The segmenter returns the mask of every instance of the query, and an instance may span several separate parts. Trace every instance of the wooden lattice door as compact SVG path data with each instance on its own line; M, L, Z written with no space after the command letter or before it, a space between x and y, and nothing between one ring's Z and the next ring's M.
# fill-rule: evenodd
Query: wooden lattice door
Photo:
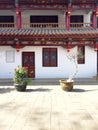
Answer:
M34 78L35 76L35 53L33 52L23 52L22 55L22 65L23 67L27 67L28 69L28 77L30 78Z

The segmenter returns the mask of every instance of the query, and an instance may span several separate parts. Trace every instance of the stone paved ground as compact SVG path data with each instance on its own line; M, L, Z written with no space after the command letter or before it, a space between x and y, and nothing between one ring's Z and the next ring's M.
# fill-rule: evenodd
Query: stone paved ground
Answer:
M93 85L85 85L75 84L72 92L65 92L60 88L59 84L55 85L56 84L50 85L45 83L44 85L40 85L40 83L37 85L36 83L28 86L26 92L17 92L14 88L14 86L9 84L7 86L7 82L6 81L4 85L0 85L0 130L98 130L98 87L97 83Z

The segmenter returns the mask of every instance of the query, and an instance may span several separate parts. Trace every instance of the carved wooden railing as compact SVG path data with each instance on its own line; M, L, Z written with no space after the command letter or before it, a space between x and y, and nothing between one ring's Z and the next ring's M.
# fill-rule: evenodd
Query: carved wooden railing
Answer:
M66 29L66 27L65 23L23 23L21 27L24 29L34 29L32 28L37 29L41 28L40 29L42 28L45 29ZM91 28L92 27L92 23L70 23L70 29L74 29L85 28ZM16 28L16 26L17 28L16 23L0 23L0 28Z
M92 27L92 23L70 23L70 28L88 28Z
M57 29L62 28L64 29L65 28L65 24L63 23L32 23L28 24L24 23L22 26L22 28L33 28L37 29L42 28L48 29L52 29L56 28L54 29L59 28Z
M0 28L12 28L16 27L16 24L14 23L0 23Z
M24 23L22 26L22 28L36 28L34 29L42 28L53 29L57 29L55 28L60 29L66 29L66 27L65 23L29 23L31 24ZM71 29L84 28L91 28L92 27L92 23L70 23L70 27Z

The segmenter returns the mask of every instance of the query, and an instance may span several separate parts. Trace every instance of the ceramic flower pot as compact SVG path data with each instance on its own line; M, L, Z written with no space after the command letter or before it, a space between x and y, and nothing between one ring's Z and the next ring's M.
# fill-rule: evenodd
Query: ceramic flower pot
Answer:
M68 82L65 80L60 80L60 85L62 89L62 90L67 91L72 91L73 89L73 87L74 81Z
M23 85L18 84L14 84L16 90L19 91L25 91L27 86L26 84L21 84Z

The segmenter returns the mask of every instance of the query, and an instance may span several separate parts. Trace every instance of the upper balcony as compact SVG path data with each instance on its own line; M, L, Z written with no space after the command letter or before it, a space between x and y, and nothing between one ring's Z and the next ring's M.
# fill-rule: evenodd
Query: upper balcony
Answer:
M21 26L21 29L65 29L66 31L66 27L65 23L29 23L31 24L27 23L23 23ZM92 23L70 23L70 28L71 30L86 29L93 29ZM17 28L17 27L16 23L0 23L0 28Z

